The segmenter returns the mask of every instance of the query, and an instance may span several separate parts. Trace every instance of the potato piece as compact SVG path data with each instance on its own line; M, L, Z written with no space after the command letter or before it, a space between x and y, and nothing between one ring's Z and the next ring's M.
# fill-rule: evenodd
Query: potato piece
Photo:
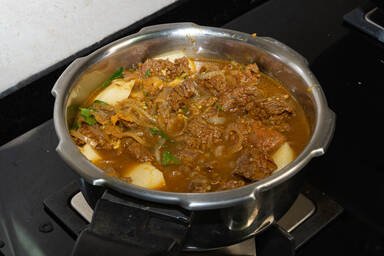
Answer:
M162 172L155 167L151 164L151 163L147 162L146 163L142 163L137 165L133 168L128 170L124 176L131 179L131 183L136 185L150 189L157 189L162 187L165 186L165 180Z
M101 159L101 157L96 151L93 147L88 144L86 144L82 147L79 147L79 148L81 152L89 161L94 162Z
M167 52L161 54L154 57L154 59L166 59L172 62L176 61L174 60L176 59L186 57L185 53L181 51L177 50L173 51Z
M279 170L287 165L294 160L295 156L295 154L293 150L287 142L283 143L272 156L272 158L274 162L277 166L277 168L275 171L275 172Z
M135 82L135 80L128 81L128 82L122 79L116 79L112 81L112 82L109 86L100 92L95 99L95 100L99 100L107 103L111 105L114 105L120 101L121 101L129 97L130 94Z

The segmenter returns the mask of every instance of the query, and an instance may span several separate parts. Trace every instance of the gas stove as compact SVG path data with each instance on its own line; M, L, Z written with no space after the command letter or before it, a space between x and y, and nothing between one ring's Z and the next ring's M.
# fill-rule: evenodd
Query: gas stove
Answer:
M12 208L12 215L9 211L0 219L10 221L3 224L0 235L5 245L1 250L7 255L27 255L32 247L40 248L42 255L52 255L52 251L59 247L69 252L74 244L74 240L85 227L91 222L93 211L80 191L81 181L73 177L72 172L60 158L56 157L55 149L57 142L52 121L49 121L11 142L1 148L1 159L3 163L7 162L12 172L7 174L13 176L6 178L36 180L24 187L13 188L9 193L14 193L18 191L21 200L17 202L5 202L4 198L7 194L1 191L1 200L3 209ZM271 255L272 251L288 255L301 247L342 212L342 207L334 201L313 187L305 186L297 199L288 212L277 222L273 228L268 229L256 237L235 245L207 252L185 252L181 255L257 255ZM39 192L39 186L38 177L29 177L21 174L28 169L31 173L35 173L39 170L39 175L55 176L67 172L66 176L60 183L65 185L53 190L48 194ZM34 200L35 204L24 205L24 200ZM40 193L38 199L32 193ZM288 244L289 246L278 246L281 244ZM35 212L31 218L30 212ZM43 235L44 241L40 240ZM35 151L30 151L32 147ZM24 226L24 230L19 229ZM27 240L29 244L24 244Z
M249 239L240 243L218 249L208 251L192 252L184 252L180 254L185 256L197 255L205 256L222 255L247 255L251 256L260 255L275 255L272 253L278 253L286 255L291 255L302 246L342 212L342 207L323 193L321 193L312 187L306 187L293 204L286 214L280 219L276 223L272 230L267 231L255 238ZM79 182L73 182L43 201L48 212L75 237L92 221L93 210L87 202L83 195L79 190ZM288 247L281 246L278 239L281 239L280 243L287 243ZM271 248L270 241L273 241ZM260 243L260 248L256 247Z

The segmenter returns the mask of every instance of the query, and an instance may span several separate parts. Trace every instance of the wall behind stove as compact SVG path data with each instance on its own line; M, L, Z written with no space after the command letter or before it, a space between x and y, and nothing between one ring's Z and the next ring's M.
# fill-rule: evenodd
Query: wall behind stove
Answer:
M112 1L100 0L41 0L37 1L21 0L16 1L0 0L0 94L24 80L89 46L145 17L176 1L177 0L116 0Z

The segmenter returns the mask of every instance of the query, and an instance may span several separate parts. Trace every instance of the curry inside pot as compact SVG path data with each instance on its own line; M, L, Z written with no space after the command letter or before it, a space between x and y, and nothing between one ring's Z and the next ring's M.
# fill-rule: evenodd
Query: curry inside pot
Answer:
M80 150L89 160L109 174L130 183L152 189L176 192L206 192L233 189L263 179L288 164L305 148L310 136L310 129L303 109L290 92L277 80L260 71L256 63L246 65L231 61L216 59L202 59L182 57L168 58L153 58L128 68L121 67L94 91L79 109L72 125L70 134Z

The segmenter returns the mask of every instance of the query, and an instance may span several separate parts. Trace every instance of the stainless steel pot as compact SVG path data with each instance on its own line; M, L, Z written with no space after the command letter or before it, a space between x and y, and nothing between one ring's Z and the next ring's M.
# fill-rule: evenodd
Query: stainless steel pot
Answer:
M299 54L287 46L271 38L263 37L254 37L248 34L225 29L199 26L191 23L176 23L147 27L136 33L107 45L87 56L75 60L64 72L55 84L52 93L56 97L54 109L54 122L59 141L57 150L61 156L81 177L94 186L104 186L135 198L167 205L176 205L193 212L195 216L191 226L191 231L185 243L187 249L204 249L223 246L243 240L259 232L285 213L298 195L302 178L302 169L312 158L323 154L332 137L335 124L335 114L328 108L325 96L318 82L309 69L307 61ZM203 193L175 193L151 190L129 184L118 179L107 175L83 156L70 138L68 125L72 118L72 110L84 101L88 95L117 68L121 66L129 67L150 57L179 49L189 56L202 56L229 59L244 63L256 62L262 70L281 81L292 93L303 107L311 126L311 139L303 151L293 162L268 178L240 188L226 191ZM205 231L204 239L198 237Z

